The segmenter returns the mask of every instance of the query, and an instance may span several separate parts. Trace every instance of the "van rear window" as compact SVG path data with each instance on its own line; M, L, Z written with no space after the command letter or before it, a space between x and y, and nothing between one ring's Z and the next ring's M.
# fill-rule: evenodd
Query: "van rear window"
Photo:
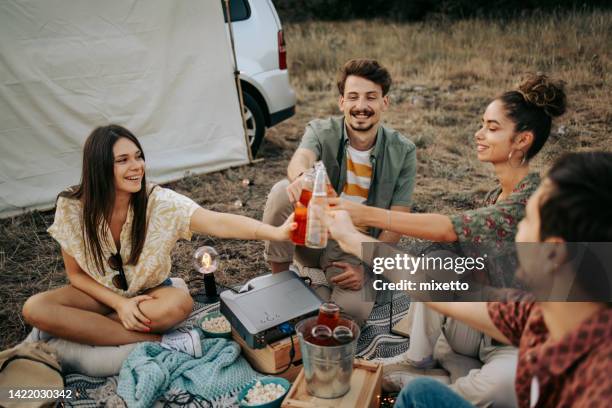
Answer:
M229 2L230 14L232 22L246 20L251 16L251 12L248 0L230 0ZM226 13L225 1L221 0L225 22L227 23L228 19Z

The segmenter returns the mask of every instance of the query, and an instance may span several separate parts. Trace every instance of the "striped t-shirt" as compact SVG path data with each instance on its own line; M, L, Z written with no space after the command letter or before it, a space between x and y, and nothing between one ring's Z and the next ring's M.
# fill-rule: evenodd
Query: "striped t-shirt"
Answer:
M361 151L354 148L349 145L347 148L347 176L346 183L340 197L358 203L362 203L367 200L372 176L372 168L370 158L372 149L365 151Z

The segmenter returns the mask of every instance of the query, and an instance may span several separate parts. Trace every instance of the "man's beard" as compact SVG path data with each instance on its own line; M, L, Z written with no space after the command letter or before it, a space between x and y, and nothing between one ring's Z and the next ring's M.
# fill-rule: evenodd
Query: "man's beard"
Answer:
M374 124L371 124L363 126L355 126L350 123L349 122L349 126L353 131L362 132L366 132L370 130L374 127Z
M354 131L362 132L366 132L370 130L374 127L374 124L370 124L361 126L351 124L350 120L349 122L349 127ZM366 114L368 119L375 114L372 110L366 109L367 110L358 111L356 110L349 113L350 117L356 120L360 120L353 116L353 115L362 114Z

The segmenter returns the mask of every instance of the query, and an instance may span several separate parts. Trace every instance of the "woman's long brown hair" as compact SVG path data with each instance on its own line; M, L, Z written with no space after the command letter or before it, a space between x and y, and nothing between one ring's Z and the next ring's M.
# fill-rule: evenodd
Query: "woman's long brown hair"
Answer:
M121 138L126 138L133 142L142 153L142 159L145 159L143 150L138 140L130 131L119 125L112 124L94 129L85 142L83 153L82 175L80 184L62 192L59 196L71 199L81 200L83 209L82 218L82 234L85 245L85 251L93 260L100 274L104 274L104 265L106 261L103 256L102 245L102 239L108 245L104 231L104 220L109 226L115 200L115 187L113 146ZM132 245L129 259L126 264L137 264L144 245L147 225L146 214L148 196L146 178L143 173L140 190L132 195L130 202L134 215L131 233L131 241Z

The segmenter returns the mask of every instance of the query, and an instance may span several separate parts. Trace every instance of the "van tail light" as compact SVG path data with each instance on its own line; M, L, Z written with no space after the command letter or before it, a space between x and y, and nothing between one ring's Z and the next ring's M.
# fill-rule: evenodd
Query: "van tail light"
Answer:
M287 56L286 50L283 30L279 30L277 34L278 44L278 53L279 65L279 69L283 70L287 69L287 63L286 54Z

